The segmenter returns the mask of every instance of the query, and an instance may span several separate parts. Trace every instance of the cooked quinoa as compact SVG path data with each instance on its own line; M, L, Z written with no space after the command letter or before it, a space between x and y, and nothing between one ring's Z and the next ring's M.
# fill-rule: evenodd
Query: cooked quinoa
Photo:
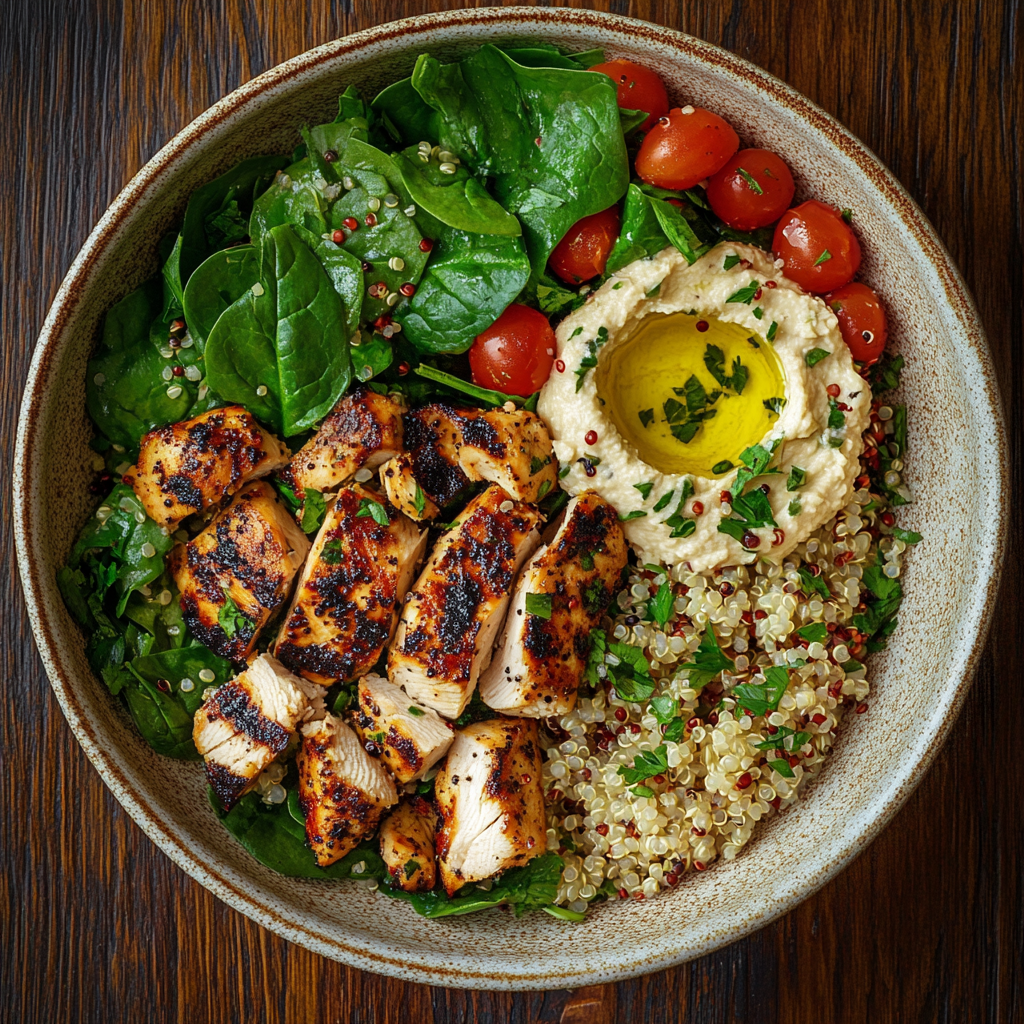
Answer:
M581 913L595 896L649 898L677 884L681 874L737 857L762 819L794 803L827 758L845 712L865 713L870 687L864 664L866 638L852 623L863 607L862 579L865 568L877 565L888 580L899 577L907 544L893 535L893 516L862 476L850 504L777 565L767 559L697 575L684 566L634 566L606 624L607 640L641 649L656 687L651 697L676 700L683 731L677 741L664 737L669 726L654 714L651 702L622 700L607 674L616 657L596 666L597 684L572 713L547 724L554 741L546 751L544 775L548 815L548 848L562 853L565 864L557 902ZM735 687L765 683L764 669L788 667L790 679L773 712L750 715ZM732 666L698 690L687 669L709 627ZM641 754L666 765L636 786L619 773ZM659 626L650 604L666 582L675 595L665 627ZM871 422L881 444L890 432L891 410L877 403ZM826 599L807 579L824 581L832 595ZM908 494L892 470L884 483ZM875 444L869 429L868 465Z

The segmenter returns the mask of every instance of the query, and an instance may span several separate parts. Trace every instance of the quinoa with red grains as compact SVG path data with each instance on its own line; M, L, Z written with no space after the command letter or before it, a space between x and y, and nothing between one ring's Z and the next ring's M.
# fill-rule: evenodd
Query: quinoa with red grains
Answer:
M678 884L681 875L735 858L754 835L757 822L795 803L827 758L844 714L868 712L870 687L865 666L869 637L861 628L872 595L863 577L898 579L909 542L898 537L889 503L864 473L850 503L777 565L764 556L751 564L694 574L685 566L634 565L604 624L609 651L591 659L597 686L583 690L576 710L547 724L552 740L544 764L549 850L560 852L565 863L558 902L580 912L596 897L647 899ZM893 408L874 402L864 468L879 462L879 447L890 461L883 483L907 499L893 442ZM622 658L610 653L613 643L641 651L650 667L649 699L624 699L615 687ZM686 666L715 665L727 666L708 681ZM637 697L634 680L627 680L625 697ZM711 630L720 652L705 640Z

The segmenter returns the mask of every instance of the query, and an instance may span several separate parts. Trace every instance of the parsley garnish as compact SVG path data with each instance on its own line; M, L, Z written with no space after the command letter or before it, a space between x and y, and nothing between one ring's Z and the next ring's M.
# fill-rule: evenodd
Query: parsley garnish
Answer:
M900 383L900 375L905 363L904 358L900 355L890 359L886 354L882 359L872 370L870 380L873 393L877 396L883 392L896 389Z
M827 423L829 428L833 430L840 430L845 427L845 415L839 408L836 399L830 399L829 406L830 411Z
M741 394L749 378L749 371L742 363L738 356L733 359L731 376L725 373L725 357L723 351L715 345L707 344L703 359L708 370L720 386L734 391L737 395Z
M778 326L777 322L773 321L772 322L767 332L766 337L769 342L773 341L775 337L777 332Z
M653 512L659 512L666 508L670 503L674 494L674 490L671 490L664 494L656 503L653 508Z
M778 437L766 448L760 444L756 444L744 450L739 456L742 466L737 473L736 480L733 486L734 493L741 495L744 487L750 481L759 476L766 474L771 460L783 439ZM772 469L772 473L778 472Z
M814 575L807 566L802 566L797 570L802 582L802 589L809 594L813 592L817 593L826 600L832 596L825 580L819 576Z
M550 490L552 485L550 480L543 481L538 489L538 500L544 498Z
M561 468L559 472L558 477L560 480L565 478L571 470L571 464L567 464Z
M742 708L757 716L764 716L776 710L789 684L789 673L786 668L775 666L764 670L765 684L739 684L730 693L738 700L737 707Z
M225 590L224 595L225 600L218 613L218 623L228 639L233 639L240 634L244 637L252 636L253 623L239 608L230 595Z
M530 472L530 476L535 475L542 470L549 460L546 461L536 456L531 457Z
M322 524L326 511L326 503L322 493L314 489L306 489L305 493L304 502L300 520L300 525L304 532L308 534L316 532Z
M324 563L330 565L336 565L341 563L343 552L343 543L341 538L333 538L325 543L321 551L320 560Z
M633 766L620 765L618 773L625 781L627 785L636 785L656 775L667 773L669 768L667 760L667 748L663 742L653 751L643 751L635 756Z
M673 719L677 717L679 710L679 705L678 701L666 695L662 695L657 697L652 698L648 705L659 724L669 724Z
M575 372L577 379L575 389L577 393L580 391L589 370L597 366L598 359L597 355L599 350L608 341L608 330L603 326L598 329L596 337L587 342L586 352L580 362L579 367Z
M761 307L755 307L753 311L754 317L759 320L763 319L764 312Z
M796 630L797 635L811 643L815 642L824 644L828 636L827 628L824 623L810 623Z
M699 429L702 422L715 416L717 411L708 407L721 397L721 391L714 391L709 395L696 375L691 375L683 388L672 388L675 394L685 397L685 405L677 400L670 398L663 403L663 411L673 437L684 443L691 441Z
M795 499L790 501L788 508L788 513L792 518L800 515L802 511L802 503L798 500Z
M808 367L813 367L832 353L823 349L815 347L805 354L805 362Z
M525 599L525 607L527 613L546 620L550 619L552 614L552 598L551 594L541 594L527 593Z
M729 460L721 460L712 467L712 472L715 474L722 474L733 468L734 464Z
M740 256L736 254L730 254L725 257L723 267L724 265L724 270L729 270L740 262L741 260Z
M688 671L688 684L691 689L700 690L725 670L734 670L734 662L722 653L710 622L694 656L694 661L678 667Z
M659 588L657 592L648 605L648 610L652 618L663 628L672 616L675 596L669 583L665 582Z
M633 484L634 488L638 490L645 502L649 497L650 493L653 487L653 482L644 482L637 484Z
M763 400L763 406L770 412L779 415L786 402L785 398L776 396Z
M800 748L810 740L810 733L798 732L789 727L778 727L777 732L770 735L768 739L754 745L756 749L767 750L779 749L791 752Z
M636 785L632 787L631 792L635 796L643 798L649 798L655 796L655 791L644 785Z
M383 526L388 526L390 521L387 510L381 503L369 498L361 498L356 517L372 517L377 524Z
M407 710L409 714L415 717L423 717L426 713L423 709L417 706L413 705L408 707Z
M620 522L627 522L638 518L645 517L648 513L644 510L634 510L624 515L619 515L618 518Z
M642 426L647 427L654 421L654 412L653 407L648 409L639 411L638 416L641 422Z
M774 759L766 763L781 775L786 778L795 778L795 773L790 766L788 761L781 759Z
M794 465L791 469L787 479L787 491L795 491L802 487L806 481L807 475L806 470Z
M886 645L886 639L896 627L896 616L902 600L902 588L899 580L886 577L881 566L875 565L863 570L863 582L872 596L865 600L866 612L854 616L854 624L858 630L869 635L871 640L868 644L868 651L882 650Z
M680 492L680 500L675 512L663 522L673 528L670 537L676 538L689 536L695 532L696 526L695 520L685 517L684 512L686 502L693 494L693 484L691 478L686 478Z
M418 482L417 483L413 502L415 510L418 516L422 516L425 510L426 504L426 498Z
M763 189L748 171L741 167L737 168L737 172L743 179L751 190L758 196L763 195Z
M841 216L844 221L849 225L852 221L853 217L853 213L852 209L848 208L843 208L841 212Z
M404 863L403 870L406 880L410 879L420 867L419 861L413 858Z
M817 259L814 264L814 266L818 266L831 259L832 255L828 249L825 249Z
M749 305L757 292L761 286L758 281L752 280L749 285L737 291L727 298L726 302L731 303L735 302Z
M914 531L905 530L897 526L893 530L893 536L897 539L908 544L918 544L922 539L922 534Z

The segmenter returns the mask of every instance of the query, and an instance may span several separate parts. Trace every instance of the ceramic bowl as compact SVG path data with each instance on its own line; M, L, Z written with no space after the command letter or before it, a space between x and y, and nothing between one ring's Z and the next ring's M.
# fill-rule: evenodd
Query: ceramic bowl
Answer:
M927 770L958 712L982 648L997 585L1007 488L1006 444L991 360L974 306L953 263L917 206L872 154L833 119L781 82L731 54L694 38L637 21L580 10L490 8L440 14L384 25L317 48L262 75L225 98L184 129L141 170L112 204L75 260L48 314L31 365L19 426L14 489L19 566L38 646L54 690L76 736L109 788L142 829L186 872L236 909L287 939L351 965L419 982L500 989L568 987L626 978L705 954L763 926L808 897L860 853L894 815ZM284 879L254 861L216 821L205 800L201 770L154 755L86 664L82 635L63 607L54 577L94 503L87 490L90 432L84 407L85 364L105 309L157 270L156 240L180 217L191 191L245 156L293 149L300 125L330 119L340 90L353 83L367 94L409 73L420 51L450 59L487 40L545 40L581 50L594 47L650 65L669 83L674 100L711 107L732 122L745 143L780 151L794 170L799 194L853 208L867 258L861 275L885 297L896 347L908 357L901 397L909 404L910 448L906 477L917 499L900 521L926 535L909 560L901 624L888 651L871 659L871 714L848 718L830 762L798 806L768 822L737 860L692 877L658 899L601 904L578 926L538 913L519 918L499 911L429 923L405 905L353 884Z

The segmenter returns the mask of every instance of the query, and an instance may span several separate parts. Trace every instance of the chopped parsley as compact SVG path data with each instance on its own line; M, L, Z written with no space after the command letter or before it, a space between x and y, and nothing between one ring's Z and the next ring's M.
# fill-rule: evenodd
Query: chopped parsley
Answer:
M781 775L786 778L795 778L795 773L790 766L789 762L783 759L773 759L766 763Z
M589 370L597 366L599 349L608 341L608 330L603 326L598 329L596 337L587 342L586 352L580 362L578 369L574 371L577 377L575 389L577 393L580 391Z
M649 798L655 796L655 792L647 786L638 784L632 787L631 791L633 795L643 798Z
M691 689L700 690L724 671L731 671L735 668L733 660L723 654L710 623L700 642L693 661L679 666L679 668L688 672L688 685Z
M648 605L648 610L653 620L657 622L659 626L663 628L672 616L675 596L670 583L666 582L659 587L657 592Z
M552 485L550 480L543 481L538 489L538 500L543 499L550 490Z
M619 515L618 518L620 522L627 522L638 518L645 517L648 513L644 510L634 510L624 515Z
M853 217L853 213L852 209L848 208L843 208L841 212L841 216L844 221L849 225L852 221Z
M763 319L764 313L763 309L760 307L755 307L753 311L754 317L759 320Z
M771 460L783 439L777 438L766 448L760 444L756 444L745 449L739 456L742 465L738 472L733 488L734 492L741 495L746 484L755 478L769 472L774 473L778 471L768 469Z
M686 478L680 492L680 499L676 511L663 522L672 528L671 538L688 537L695 532L696 526L695 520L685 517L684 512L686 503L694 491L693 484L691 478Z
M299 522L304 532L308 534L314 533L321 527L326 511L326 502L321 492L314 489L306 489L302 511Z
M381 503L369 498L363 498L360 501L356 517L372 517L375 522L382 526L388 526L390 521L387 510Z
M816 347L805 353L805 364L809 367L813 367L833 353L829 351Z
M424 513L426 505L426 498L418 482L417 481L413 502L415 510L418 516L422 516Z
M786 398L775 396L768 399L763 400L763 404L764 408L775 415L779 415L783 407L786 403Z
M642 426L647 427L653 422L655 416L653 407L648 409L639 411L638 416L641 422Z
M341 538L333 538L325 543L321 551L320 560L324 563L330 565L336 565L341 563L343 552L343 543Z
M423 717L426 713L423 709L417 706L413 705L406 708L409 714L415 717Z
M869 380L873 393L877 396L883 392L896 389L900 383L900 377L905 361L901 354L892 358L884 354L882 358L871 370Z
M754 745L756 749L767 750L782 750L791 752L799 749L811 739L810 733L796 731L789 727L783 726L778 728L778 731L770 735L768 739Z
M659 724L668 724L679 715L679 702L665 694L651 699L648 706L654 716Z
M634 488L639 492L645 501L649 498L650 493L653 487L653 482L641 482L643 483L633 484Z
M796 630L796 634L810 643L819 643L824 644L828 637L827 626L823 623L811 623Z
M740 256L736 254L730 254L725 257L723 267L728 271L738 264L741 260Z
M571 464L567 464L561 468L559 472L558 477L560 480L565 478L571 470Z
M673 489L664 494L656 503L653 508L653 512L659 512L665 509L671 503L674 493Z
M922 536L919 532L905 530L897 526L893 530L893 535L896 539L908 544L917 544L922 540Z
M692 374L683 388L673 388L673 393L685 398L685 404L672 397L663 403L663 412L673 437L684 443L689 443L697 433L702 423L716 415L716 410L709 407L721 397L721 392L716 390L708 394L700 380Z
M530 476L535 475L541 471L545 465L547 465L550 460L542 460L539 456L534 456L531 458L530 471Z
M620 281L618 282L617 282L612 286L612 290L617 290L621 288L624 282Z
M818 266L831 259L832 255L830 251L826 248L817 259L813 265L814 266Z
M721 460L712 467L712 472L715 474L721 474L726 472L732 468L734 464L729 460Z
M778 326L777 322L773 321L772 322L766 334L766 337L769 342L773 342L777 332Z
M732 365L732 374L725 374L725 357L723 351L715 345L707 344L703 359L706 367L716 381L722 388L734 391L737 395L741 394L749 378L749 371L742 363L738 356L734 358Z
M727 298L726 303L741 303L749 305L757 292L761 287L758 281L752 280L749 285L735 292Z
M842 430L845 426L845 416L842 410L838 406L838 402L834 399L830 399L829 406L830 411L827 423L830 430Z
M763 189L750 173L740 166L736 171L743 179L751 190L758 196L763 195Z
M794 518L800 515L802 511L802 503L798 500L795 499L790 501L788 508L789 515Z
M737 701L737 709L741 708L757 716L764 716L776 710L789 684L789 670L777 665L764 670L765 683L761 684L750 683L737 685L730 693Z
M636 785L656 775L667 773L669 768L667 760L667 746L663 742L653 751L643 751L635 755L632 767L625 765L619 765L618 773L625 781L627 785Z
M807 594L816 593L826 600L831 599L831 593L825 580L819 576L814 575L807 566L802 566L797 570L802 582L802 588Z
M413 857L403 865L403 870L406 880L410 879L420 867L419 861Z
M525 607L527 613L546 620L550 619L552 614L552 594L543 594L527 593L525 599Z
M898 579L886 577L881 566L875 565L863 570L863 582L869 592L865 597L866 612L854 616L854 624L858 630L867 634L870 638L867 647L869 652L881 650L886 646L886 639L897 626L896 616L902 600L902 587Z
M607 643L605 633L599 629L591 632L592 646L585 676L592 686L597 686L601 678L598 667L603 666L607 678L611 681L616 692L621 700L636 702L646 701L653 695L656 685L650 673L650 667L641 648L618 642Z
M807 475L806 470L794 465L791 469L787 479L787 491L796 491L806 483Z
M238 607L234 600L225 589L224 594L225 600L218 613L218 624L229 639L233 639L238 635L245 637L252 636L253 623Z
M659 294L661 286L661 282L657 282L650 290L646 292L646 298L655 297Z

